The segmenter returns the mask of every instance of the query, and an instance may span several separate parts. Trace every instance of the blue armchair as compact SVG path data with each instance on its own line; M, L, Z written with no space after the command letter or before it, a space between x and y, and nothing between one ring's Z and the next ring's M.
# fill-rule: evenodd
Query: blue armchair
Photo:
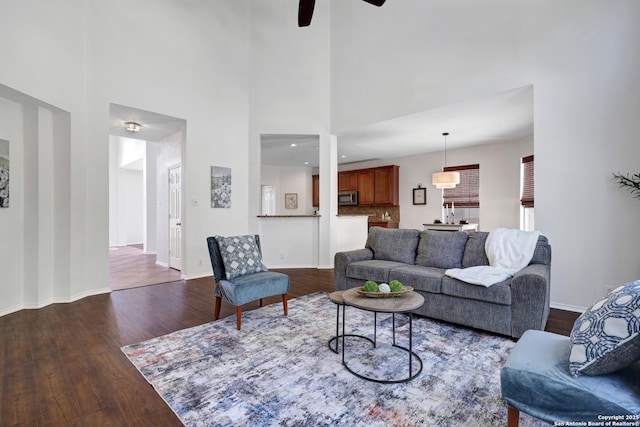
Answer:
M287 298L290 285L289 277L285 274L267 271L261 259L261 253L260 240L258 235L225 237L217 236L207 238L207 242L211 260L215 283L214 293L215 299L215 320L219 318L222 297L236 307L237 329L241 330L242 305L252 301L258 300L261 307L263 298L276 295L281 295L284 309L284 316L288 314Z
M502 396L508 406L508 427L517 427L520 411L550 423L564 423L568 421L579 422L599 422L615 420L637 423L640 419L640 361L622 370L610 374L593 376L583 375L574 378L569 371L570 338L544 331L530 330L524 333L510 354L501 372L501 386Z

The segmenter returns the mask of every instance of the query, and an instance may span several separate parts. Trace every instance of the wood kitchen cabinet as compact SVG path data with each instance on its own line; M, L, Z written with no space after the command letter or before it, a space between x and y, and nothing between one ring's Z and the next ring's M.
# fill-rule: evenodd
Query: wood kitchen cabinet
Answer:
M368 206L375 205L375 169L362 169L357 171L357 180L358 184L357 188L358 192L358 206Z
M358 172L355 170L352 171L338 172L338 192L345 191L354 191L358 190Z
M395 206L399 204L398 183L399 185L399 166L394 165L392 166L388 166L377 168L375 170L375 192L374 197L375 201L375 205L379 206L384 205L390 205Z
M395 206L399 205L399 166L393 165L380 167L363 169L341 172L338 173L338 192L343 191L358 191L358 206ZM314 207L319 207L319 175L312 175L312 197Z
M399 182L399 165L388 166L358 170L358 204L364 206L395 206L399 204L398 188Z
M315 207L319 207L319 200L320 196L319 191L320 191L319 184L319 175L312 175L312 206Z

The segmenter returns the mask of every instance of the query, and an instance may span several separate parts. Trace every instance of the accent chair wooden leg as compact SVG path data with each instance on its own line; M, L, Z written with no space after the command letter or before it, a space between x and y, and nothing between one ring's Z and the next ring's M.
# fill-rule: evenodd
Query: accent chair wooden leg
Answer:
M282 294L283 305L284 309L284 315L287 316L288 314L288 300L287 298L288 294Z
M221 297L216 297L215 300L214 317L216 321L217 319L218 321L220 312L221 306Z
M237 330L241 330L242 309L242 306L236 306L237 327Z
M263 305L263 300L261 297L259 300L259 307L262 307Z
M507 407L508 411L508 427L518 427L519 423L519 411L516 409L509 406Z

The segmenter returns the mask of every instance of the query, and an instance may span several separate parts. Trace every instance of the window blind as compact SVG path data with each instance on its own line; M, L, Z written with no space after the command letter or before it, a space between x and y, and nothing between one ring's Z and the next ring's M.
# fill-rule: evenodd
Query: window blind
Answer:
M448 189L444 189L443 196L443 206L454 203L456 207L466 207L477 208L480 206L479 197L479 164L471 164L473 165L452 166L443 168L443 172L456 171L460 173L460 183L454 188Z
M522 188L521 205L525 207L534 207L534 155L522 157Z

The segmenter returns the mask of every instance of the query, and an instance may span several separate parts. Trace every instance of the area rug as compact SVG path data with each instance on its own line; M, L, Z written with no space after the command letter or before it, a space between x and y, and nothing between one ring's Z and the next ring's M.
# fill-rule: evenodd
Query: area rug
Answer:
M335 334L336 307L324 292L289 300L289 316L283 316L281 303L243 313L242 331L237 331L235 316L173 333L122 348L124 353L186 426L506 426L506 407L500 396L499 371L515 342L506 338L415 316L413 323L413 348L423 361L423 371L409 383L383 384L363 380L348 372L342 364L342 356L331 351L326 343ZM375 350L369 342L359 338L347 338L345 358L353 370L373 376L400 378L408 373L408 356L391 345L391 315L377 314L377 345ZM348 333L373 336L373 314L347 306L346 316ZM403 315L396 315L396 337L398 345L408 345L408 318ZM520 426L548 425L522 413ZM414 369L420 369L414 357Z

